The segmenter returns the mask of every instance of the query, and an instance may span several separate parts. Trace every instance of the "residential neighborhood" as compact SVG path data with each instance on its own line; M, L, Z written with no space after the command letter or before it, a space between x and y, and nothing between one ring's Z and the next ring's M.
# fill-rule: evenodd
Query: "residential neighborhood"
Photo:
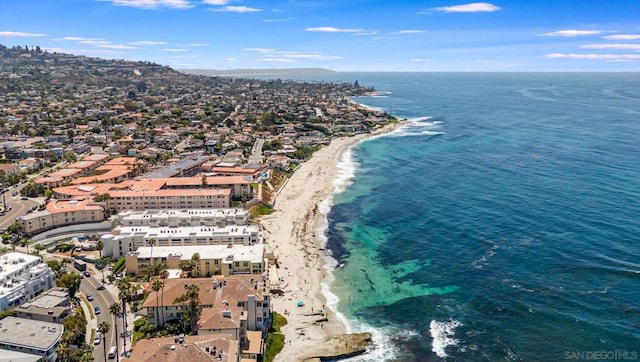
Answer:
M284 344L279 329L287 320L272 309L272 298L282 296L284 286L278 258L256 218L274 211L279 191L298 167L334 138L371 132L396 121L392 116L359 105L350 99L374 91L354 83L302 82L229 78L184 74L156 63L109 60L48 52L32 46L8 48L0 45L0 166L2 243L0 253L0 327L13 332L0 335L0 351L15 360L36 361L184 360L205 361L271 361Z

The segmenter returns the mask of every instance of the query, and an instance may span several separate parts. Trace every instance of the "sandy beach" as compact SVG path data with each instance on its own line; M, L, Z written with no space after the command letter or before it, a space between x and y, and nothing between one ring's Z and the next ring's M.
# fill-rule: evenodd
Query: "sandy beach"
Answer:
M320 239L313 233L321 224L323 216L317 211L318 205L330 195L334 188L333 183L337 175L337 165L342 154L347 148L359 141L377 134L391 131L400 124L393 124L380 129L374 133L334 139L330 144L319 150L295 172L278 194L274 213L264 217L260 221L265 230L266 240L271 246L279 261L278 277L284 279L284 296L273 297L273 310L287 318L288 324L282 329L285 336L285 346L277 356L276 361L297 361L309 356L323 353L328 348L324 342L335 336L346 333L346 328L325 305L325 299L321 291L321 284L325 276L323 267L325 258ZM303 302L305 306L298 306L299 301Z

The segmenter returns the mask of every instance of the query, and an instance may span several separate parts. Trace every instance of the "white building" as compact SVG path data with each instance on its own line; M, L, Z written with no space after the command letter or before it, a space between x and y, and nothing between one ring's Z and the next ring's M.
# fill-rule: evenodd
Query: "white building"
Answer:
M115 257L121 257L142 247L149 246L150 242L159 247L164 246L176 246L229 244L252 245L262 242L263 238L262 232L259 226L251 225L238 226L231 225L222 227L212 226L166 227L150 227L146 226L124 227L114 230L113 234L107 234L100 237L104 243L103 255Z
M125 226L175 227L194 226L215 226L238 225L245 225L249 223L249 215L248 211L241 208L224 208L220 209L190 209L186 210L170 209L135 211L126 211L120 212L118 216L121 218L120 225Z
M11 252L0 256L0 312L17 306L29 300L43 292L52 288L55 284L55 273L44 263L40 257L23 253L15 252Z
M64 328L62 324L27 319L10 316L0 320L0 357L5 354L1 350L15 351L41 357L37 361L55 361L57 356L55 349L59 342L64 332ZM0 360L5 360L1 357Z
M183 246L141 247L125 256L127 273L144 273L147 266L151 264L164 263L168 269L179 269L180 261L190 260L196 252L199 256L198 266L190 273L194 277L207 277L217 275L227 276L241 274L253 274L259 277L265 272L266 258L265 248L266 244L260 244L251 245L199 245Z

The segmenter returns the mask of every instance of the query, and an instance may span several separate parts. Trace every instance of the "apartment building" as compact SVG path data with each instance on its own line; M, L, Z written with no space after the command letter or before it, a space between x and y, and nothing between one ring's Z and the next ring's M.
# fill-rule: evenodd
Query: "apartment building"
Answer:
M261 243L263 239L262 231L259 226L251 225L236 226L230 225L220 227L206 226L170 227L126 226L115 229L112 234L107 234L100 236L104 243L103 255L117 257L123 256L140 248L153 244L158 247L166 246L213 245L226 245L230 244L251 245Z
M18 252L10 252L0 256L0 311L10 309L30 300L45 291L52 288L55 284L55 273L44 263L40 257Z
M23 225L23 230L29 235L36 234L51 229L64 226L83 223L101 222L106 218L102 207L94 203L92 198L77 198L69 200L57 200L53 199L48 202L45 210L39 211L21 216L15 220Z
M118 214L120 221L120 225L127 226L173 227L194 226L216 226L239 225L245 225L249 223L249 214L247 210L240 208L221 208L217 209L190 209L186 210L172 209L149 210L139 211L124 211Z
M206 335L229 334L236 340L240 341L241 349L249 343L247 331L264 331L270 324L272 316L271 309L270 292L263 278L250 275L235 275L231 276L217 276L213 278L178 279L166 279L162 290L150 293L142 306L142 310L146 313L149 323L162 326L168 321L180 319L183 313L182 305L173 302L184 293L187 285L196 285L199 289L199 298L202 309L198 323L198 335Z
M192 261L193 255L198 254L198 260L189 274L194 277L206 277L220 275L225 276L243 274L251 274L260 277L265 270L266 261L265 244L245 245L230 245L209 245L141 247L125 256L125 260L127 273L141 274L145 272L146 267L152 264L163 263L170 269L180 269L180 261Z

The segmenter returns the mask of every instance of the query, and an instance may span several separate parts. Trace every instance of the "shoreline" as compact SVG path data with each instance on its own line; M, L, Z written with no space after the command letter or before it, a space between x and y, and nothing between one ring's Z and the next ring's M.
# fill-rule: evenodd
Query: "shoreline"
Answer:
M321 287L328 277L325 268L327 258L323 237L316 231L323 230L326 216L319 211L320 205L334 193L334 183L339 171L337 166L344 152L361 141L390 132L406 124L406 122L400 121L382 127L371 133L359 134L354 136L336 138L328 145L315 152L313 156L299 167L280 191L274 213L261 217L260 222L265 231L265 239L278 259L279 269L271 267L270 272L278 275L269 277L282 280L284 295L272 297L272 310L282 315L289 321L281 330L285 336L284 349L276 356L275 361L299 361L313 355L319 355L332 352L327 342L332 338L347 333L347 327L328 306ZM304 306L298 306L298 302L303 302Z

